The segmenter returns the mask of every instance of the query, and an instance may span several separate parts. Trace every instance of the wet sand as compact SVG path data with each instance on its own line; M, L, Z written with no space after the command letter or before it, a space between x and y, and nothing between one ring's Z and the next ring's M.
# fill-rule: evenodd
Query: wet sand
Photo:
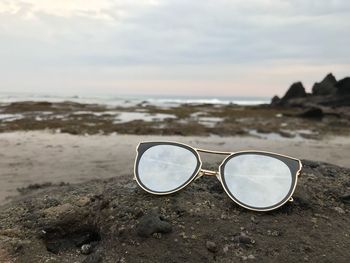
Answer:
M93 179L101 179L115 177L132 176L135 153L135 148L140 141L155 140L168 140L186 143L194 147L225 151L236 151L253 149L271 151L292 156L302 159L322 161L331 163L350 168L349 158L350 148L350 138L337 136L333 137L327 137L321 140L292 139L284 138L267 139L237 136L233 137L225 137L213 136L207 137L191 136L187 137L179 136L101 135L86 136L65 134L55 134L51 132L37 131L23 132L0 133L0 204L9 201L9 196L14 196L18 194L17 188L25 187L31 184L40 184L48 182L55 183L63 182L70 183L84 182ZM220 161L223 157L204 154L202 158L204 164Z

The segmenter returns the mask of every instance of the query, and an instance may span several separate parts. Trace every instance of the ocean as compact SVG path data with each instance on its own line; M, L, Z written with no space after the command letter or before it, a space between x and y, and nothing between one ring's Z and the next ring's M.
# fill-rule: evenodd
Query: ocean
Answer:
M86 104L99 104L113 106L131 106L140 103L145 103L158 106L177 106L181 104L211 104L226 105L230 104L245 105L256 105L269 103L271 98L267 97L228 96L223 97L201 96L181 96L159 95L127 95L105 94L80 95L70 94L31 93L18 93L0 92L0 103L7 103L23 101L39 101L58 102L69 101Z

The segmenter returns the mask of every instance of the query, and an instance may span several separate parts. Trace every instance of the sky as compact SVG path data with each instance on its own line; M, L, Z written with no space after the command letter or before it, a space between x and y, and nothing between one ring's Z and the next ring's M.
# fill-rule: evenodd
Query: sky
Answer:
M293 82L302 81L307 90L311 90L312 84L331 72L339 79L350 75L350 1L344 0L139 0L0 0L0 92L33 92L86 94L91 93L187 95L226 96L263 96L282 95Z

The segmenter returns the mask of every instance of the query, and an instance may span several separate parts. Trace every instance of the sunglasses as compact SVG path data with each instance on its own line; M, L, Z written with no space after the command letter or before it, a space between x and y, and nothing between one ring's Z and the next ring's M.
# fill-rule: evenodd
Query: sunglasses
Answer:
M174 193L182 189L198 178L205 175L217 177L228 196L236 203L244 208L256 211L269 211L277 208L289 201L293 201L292 196L296 187L298 175L300 174L302 168L302 164L300 160L294 158L279 154L261 151L252 151L228 152L214 151L194 148L185 144L174 142L142 142L136 147L137 155L135 160L134 173L134 178L140 187L149 193L157 195L165 195ZM227 156L220 165L218 171L214 171L202 169L202 162L199 153L204 153L225 155Z

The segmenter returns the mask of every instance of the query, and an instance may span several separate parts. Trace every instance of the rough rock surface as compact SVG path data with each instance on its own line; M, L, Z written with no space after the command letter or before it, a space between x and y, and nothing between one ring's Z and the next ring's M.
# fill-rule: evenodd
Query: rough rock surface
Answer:
M0 262L176 262L308 262L348 262L350 255L350 197L350 170L324 163L303 161L304 169L299 179L293 202L289 202L278 210L262 213L250 211L240 207L228 198L215 177L203 177L179 193L168 196L154 196L142 191L130 178L91 181L83 184L72 185L50 186L27 192L17 200L0 208ZM152 231L140 236L139 231L147 225L152 227Z
M324 114L321 108L314 107L309 109L308 109L301 113L299 116L305 118L320 119L324 117Z
M287 103L289 100L297 98L303 98L307 95L304 87L302 83L300 82L295 82L297 83L293 83L286 93L281 99L280 103L283 104Z
M271 100L271 105L276 106L274 105L279 105L279 104L281 100L276 94Z
M285 95L279 102L276 96L275 96L273 101L271 101L271 106L278 106L299 108L322 107L325 113L330 112L336 110L339 116L345 111L350 111L350 76L338 81L335 78L332 73L329 73L321 82L315 83L312 89L312 93L306 93L304 88L300 82L294 83L289 89Z
M338 94L341 95L350 95L350 77L347 77L339 81L336 85L336 86L338 90Z
M317 96L318 95L320 96L325 95L329 95L336 94L337 90L336 86L337 82L336 78L334 77L332 73L329 73L322 81L318 83L318 82L315 83L312 89L312 94Z

